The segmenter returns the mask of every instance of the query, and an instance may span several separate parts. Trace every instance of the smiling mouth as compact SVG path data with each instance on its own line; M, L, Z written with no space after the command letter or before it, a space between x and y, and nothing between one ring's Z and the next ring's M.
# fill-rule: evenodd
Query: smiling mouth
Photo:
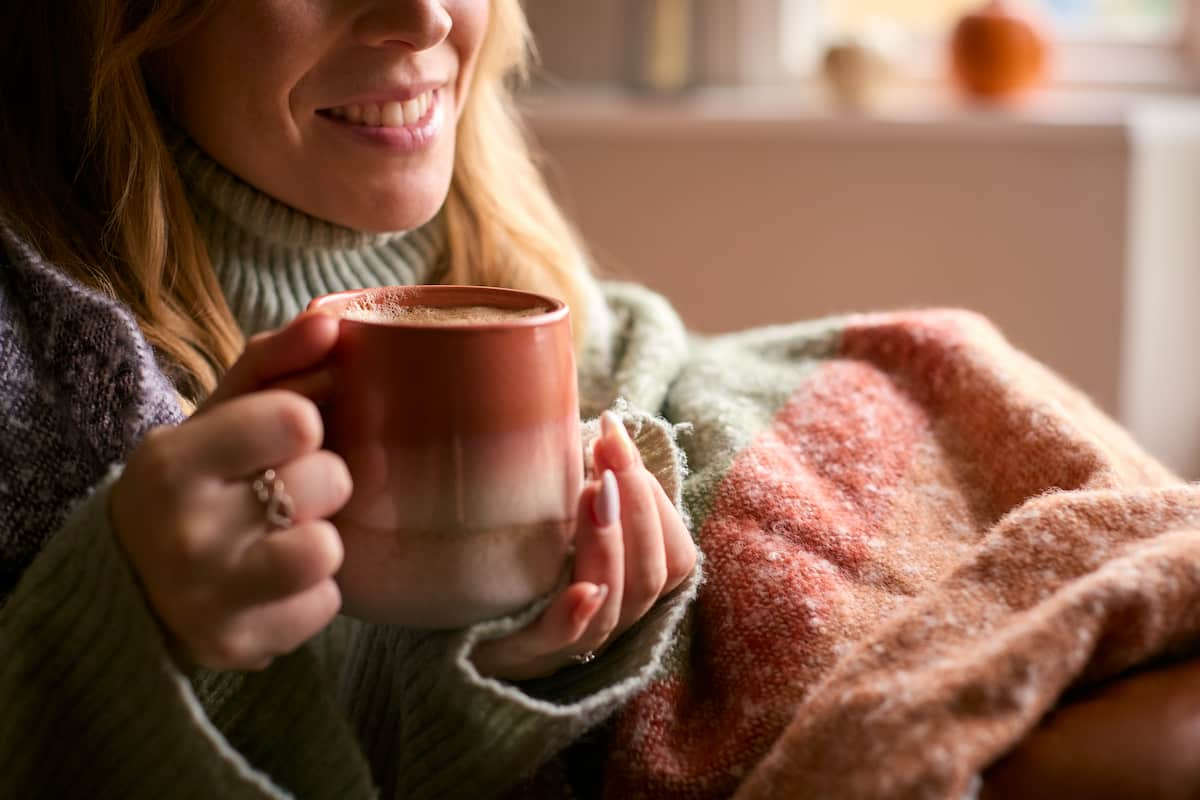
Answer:
M319 115L356 125L371 127L397 128L412 127L425 120L437 100L437 90L431 90L410 100L347 105L317 110Z

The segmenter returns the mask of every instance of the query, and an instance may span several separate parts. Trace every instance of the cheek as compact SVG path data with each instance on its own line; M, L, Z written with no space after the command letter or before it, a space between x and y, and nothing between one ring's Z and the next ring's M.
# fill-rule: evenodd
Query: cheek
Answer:
M211 140L236 121L244 125L250 120L259 129L286 124L290 89L303 75L313 55L305 52L306 45L317 41L321 20L311 15L283 14L280 0L260 2L222 3L217 11L166 55L172 64L174 93L186 122L208 131Z
M449 39L457 54L461 70L465 78L469 79L474 67L487 32L490 19L490 0L454 0L445 4L454 23Z

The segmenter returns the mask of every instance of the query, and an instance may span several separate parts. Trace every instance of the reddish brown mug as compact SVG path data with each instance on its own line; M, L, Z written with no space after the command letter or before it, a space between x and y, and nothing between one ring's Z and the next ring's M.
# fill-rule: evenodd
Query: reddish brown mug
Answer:
M576 372L568 306L553 298L506 289L460 286L413 286L350 291L316 298L308 309L340 317L340 335L332 355L337 387L325 410L326 446L346 459L355 486L351 499L333 520L345 543L345 561L338 575L346 613L370 621L430 628L456 627L510 613L552 590L561 576L571 546L582 471ZM361 317L411 306L433 308L482 306L532 314L493 322L412 322L403 318L366 321Z

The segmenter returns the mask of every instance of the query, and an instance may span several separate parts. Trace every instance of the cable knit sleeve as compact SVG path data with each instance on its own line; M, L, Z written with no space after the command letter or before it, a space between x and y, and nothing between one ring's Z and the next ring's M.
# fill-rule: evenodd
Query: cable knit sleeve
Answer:
M196 675L194 684L176 669L107 519L107 495L114 472L81 504L33 562L0 612L0 797L224 798L262 800L295 796L352 798L373 796L369 771L313 654L304 648L258 674L214 673Z

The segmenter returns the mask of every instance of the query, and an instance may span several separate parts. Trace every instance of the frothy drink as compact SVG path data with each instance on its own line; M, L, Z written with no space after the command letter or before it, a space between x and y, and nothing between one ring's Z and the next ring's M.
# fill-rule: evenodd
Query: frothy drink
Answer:
M348 307L342 314L344 319L381 324L462 325L491 324L540 315L549 311L549 307L516 308L476 305L451 306L403 305L363 305Z
M331 359L337 388L323 409L327 448L343 458L353 478L353 496L333 518L346 548L338 577L345 613L372 622L431 628L454 628L512 613L554 589L568 562L583 471L573 342L567 305L555 298L503 289L455 286L416 286L361 290L315 299L311 308L343 319Z

